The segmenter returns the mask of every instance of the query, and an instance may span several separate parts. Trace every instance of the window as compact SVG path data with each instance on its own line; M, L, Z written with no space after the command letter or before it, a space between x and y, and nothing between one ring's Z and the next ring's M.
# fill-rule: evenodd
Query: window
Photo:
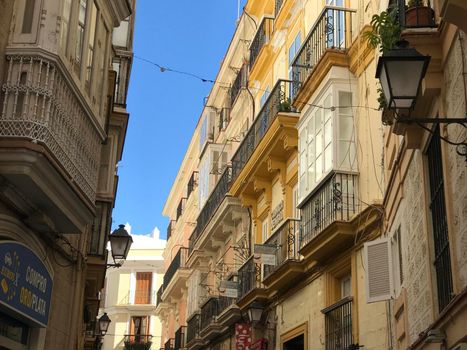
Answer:
M198 179L199 183L198 188L199 209L203 207L210 194L225 170L227 163L227 152L221 152L223 147L220 145L211 144L204 153L200 161L199 170L199 175Z
M451 267L450 248L447 223L444 188L444 181L442 165L442 159L439 130L439 125L435 131L428 147L427 152L429 184L430 188L430 208L432 220L432 225L434 244L434 264L436 272L436 280L437 286L439 313L449 304L453 296L453 287Z
M268 225L268 218L267 218L262 221L261 228L262 242L265 242L269 236Z
M352 93L336 85L328 89L323 96L312 103L318 107L312 108L302 120L299 126L299 196L301 202L331 170L356 171L357 167L355 135L352 105Z
M148 333L149 333L149 316L132 316L130 322L130 341L138 343L143 343L149 341Z
M64 0L61 18L60 44L62 53L66 54L68 36L71 11L71 0Z
M301 36L300 32L299 32L290 46L288 52L288 57L289 65L288 72L289 80L294 80L294 76L293 77L294 71L292 65L292 63L296 55L299 50L301 43ZM289 89L289 94L288 98L293 99L293 89ZM295 80L299 80L297 76Z
M129 27L130 17L127 18L121 22L119 26L113 29L112 42L113 45L126 48L127 47L128 33Z
M136 284L134 304L151 304L152 302L151 298L152 280L152 272L136 272Z
M25 0L25 6L23 16L23 20L21 32L23 34L29 34L32 32L32 28L34 16L35 0Z
M87 58L86 65L86 77L85 79L86 87L89 93L90 87L91 75L92 71L92 67L94 55L94 49L96 33L97 21L97 8L94 1L92 4L90 18L90 23L91 23L89 31L88 44Z
M298 191L298 185L296 184L293 188L293 218L300 219L300 210L298 207L298 200L299 196Z
M78 20L77 37L75 51L75 64L76 62L78 73L80 67L82 58L84 41L85 30L86 22L87 0L80 0L79 5Z
M303 350L308 349L307 338L308 325L309 324L305 323L297 327L280 336L280 341L281 345L280 349L285 350Z
M269 85L265 90L262 96L261 95L260 104L260 110L263 107L270 94L270 93L269 89L270 91Z
M351 279L350 275L348 275L340 279L340 295L341 299L351 296Z
M404 278L403 269L402 253L401 230L400 225L394 233L391 239L391 243L392 257L393 266L394 282L395 294L398 295L402 286Z

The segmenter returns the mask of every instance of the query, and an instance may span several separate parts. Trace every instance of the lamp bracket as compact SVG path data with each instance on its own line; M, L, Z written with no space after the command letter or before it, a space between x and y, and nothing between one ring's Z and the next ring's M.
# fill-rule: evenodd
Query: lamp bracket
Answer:
M400 123L412 124L413 123L421 123L448 124L455 124L453 123L462 124L467 124L467 118L415 118L403 116L404 117L400 117L396 118L396 121Z

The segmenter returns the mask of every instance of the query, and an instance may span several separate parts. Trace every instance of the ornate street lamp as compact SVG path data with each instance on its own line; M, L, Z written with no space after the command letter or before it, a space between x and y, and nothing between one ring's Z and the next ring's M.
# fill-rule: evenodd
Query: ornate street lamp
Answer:
M249 319L252 324L256 324L260 322L261 321L264 309L264 305L258 302L254 302L252 303L251 303L247 310Z
M132 238L125 229L125 225L120 224L118 229L114 230L109 236L112 257L114 261L114 264L109 264L106 266L119 267L123 264L115 261L120 260L126 260L128 253L133 242Z
M107 314L108 313L104 313L98 320L99 331L102 336L106 336L105 335L107 332L111 321Z
M414 106L417 95L418 95L421 82L426 73L431 57L423 55L413 48L408 48L408 41L402 40L397 43L395 48L391 50L379 58L376 74L376 78L380 79L381 85L389 108L400 109L410 109Z

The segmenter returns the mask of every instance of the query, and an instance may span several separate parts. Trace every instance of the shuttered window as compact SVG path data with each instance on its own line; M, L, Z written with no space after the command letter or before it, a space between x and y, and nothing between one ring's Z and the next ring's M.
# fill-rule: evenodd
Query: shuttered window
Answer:
M365 243L364 248L364 252L366 267L366 291L367 303L375 302L390 299L392 295L392 263L390 239L388 238L382 238L380 239Z
M136 281L135 300L135 304L151 304L151 298L152 276L152 272L136 272Z

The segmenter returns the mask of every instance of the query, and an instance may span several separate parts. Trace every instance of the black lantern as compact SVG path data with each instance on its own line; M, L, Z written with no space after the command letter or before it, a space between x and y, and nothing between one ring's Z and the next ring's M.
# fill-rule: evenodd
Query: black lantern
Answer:
M119 260L125 260L127 256L133 241L132 237L128 233L125 229L125 225L119 225L119 228L113 231L111 235L109 235L109 239L111 247L111 253L114 261Z
M111 321L106 312L98 319L98 323L100 334L103 336L107 333L108 329L109 326Z
M248 312L248 317L251 323L258 323L261 321L263 313L264 307L264 305L258 302L254 302L249 305L247 312Z
M397 43L395 48L379 58L377 67L376 76L380 81L389 109L411 109L414 104L420 88L421 82L426 73L431 57L423 55L413 48L408 48L408 41L402 40Z

